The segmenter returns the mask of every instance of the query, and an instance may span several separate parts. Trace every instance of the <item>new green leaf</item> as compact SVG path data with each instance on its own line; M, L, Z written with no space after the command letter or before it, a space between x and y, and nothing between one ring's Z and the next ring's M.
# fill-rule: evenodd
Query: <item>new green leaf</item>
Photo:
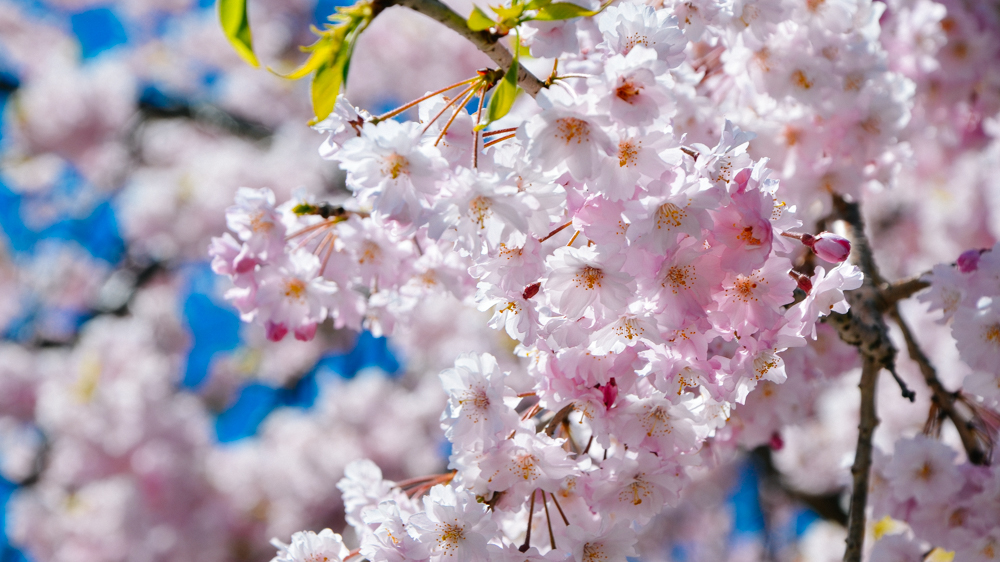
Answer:
M534 19L541 21L552 21L570 19L578 17L592 16L598 13L575 4L567 2L555 2L540 7Z
M490 100L487 115L488 122L493 122L503 117L509 112L518 93L519 89L517 85L517 77L519 65L516 51L513 60L510 66L499 83L498 83Z
M481 9L477 6L474 6L472 14L468 17L467 24L470 30L475 31L482 31L494 26L495 22Z
M253 51L251 33L246 10L246 0L219 0L219 16L221 25L225 35L240 56L254 67L258 67L259 63Z

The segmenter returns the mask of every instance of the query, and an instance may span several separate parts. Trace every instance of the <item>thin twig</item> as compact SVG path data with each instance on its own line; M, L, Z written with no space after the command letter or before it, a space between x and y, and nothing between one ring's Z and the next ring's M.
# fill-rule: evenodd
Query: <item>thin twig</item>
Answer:
M536 490L532 490L529 509L528 522L525 541L523 545L518 550L523 553L527 551L530 547L530 541L532 526L532 521L535 503Z
M919 276L913 277L882 286L881 294L884 307L893 307L897 302L910 297L922 290L930 286L930 282L923 279L928 274L924 273Z
M893 306L890 312L900 329L906 342L908 352L912 360L917 363L928 387L933 391L932 399L941 412L952 421L958 432L970 462L979 465L989 465L990 458L974 430L975 426L960 413L956 407L957 394L947 391L938 378L936 370L917 342L911 330L900 314L897 306Z
M861 562L866 522L866 510L872 454L872 438L879 421L876 411L876 392L877 380L881 367L876 358L864 355L860 385L861 397L859 433L854 462L851 469L853 484L849 511L847 545L843 560L847 562Z
M489 147L499 143L516 137L516 134L509 134L511 135L504 136L499 138L493 139L488 142L484 143L483 148L485 149Z
M540 243L544 242L560 232L566 228L572 225L572 221L570 221L561 225L553 230L548 234L539 240L539 244Z

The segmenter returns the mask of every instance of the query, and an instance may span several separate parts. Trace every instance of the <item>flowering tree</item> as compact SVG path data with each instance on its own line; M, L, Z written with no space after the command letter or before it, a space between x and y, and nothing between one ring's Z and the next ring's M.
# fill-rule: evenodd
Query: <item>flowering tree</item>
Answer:
M992 560L1000 553L998 475L993 445L1000 423L999 198L1000 16L989 1L810 0L520 1L491 6L420 0L361 2L335 10L327 0L97 3L93 0L0 4L0 221L5 237L0 257L0 443L0 502L9 499L0 558L61 561L270 559L285 561L477 560ZM88 38L87 22L104 25Z
M352 464L340 486L359 548L349 552L337 534L299 533L275 560L341 559L396 560L612 560L632 556L639 532L664 508L678 506L691 482L741 445L783 446L779 428L800 415L787 404L819 380L785 393L776 386L820 368L833 349L814 345L824 322L855 348L861 365L859 430L853 464L845 560L861 560L869 510L908 522L910 533L877 543L873 558L918 559L932 546L955 552L956 560L992 559L999 551L995 509L996 475L989 467L997 418L992 409L995 392L948 391L900 312L900 302L929 285L931 307L945 309L962 360L977 373L969 380L996 386L1000 339L993 297L1000 291L998 252L972 249L929 275L895 281L881 275L860 209L868 194L897 189L916 84L889 66L879 27L887 6L870 2L665 2L656 7L635 3L512 2L463 18L436 0L365 2L338 11L292 78L312 73L315 128L329 134L321 153L345 170L352 197L328 202L305 193L278 204L269 190L242 190L226 216L232 233L213 242L213 269L234 281L229 297L245 319L263 323L269 339L312 339L320 322L389 334L397 325L419 325L418 302L441 291L493 315L488 323L516 341L528 378L503 372L491 354L465 354L440 376L450 400L440 420L452 447L447 473L389 482L370 461ZM369 114L338 94L358 38L379 12L397 4L425 14L465 36L499 64L381 115ZM923 435L896 442L895 453L872 469L878 375L887 371L910 402L918 396L897 370L897 350L886 319L893 321L924 380L931 405ZM243 2L221 3L223 26L238 49L255 64ZM944 420L953 422L965 460L939 438ZM975 110L995 115L997 90L993 84ZM552 67L544 81L524 66L528 55L535 70ZM392 119L416 106L420 118L403 122ZM513 54L499 45L510 37Z

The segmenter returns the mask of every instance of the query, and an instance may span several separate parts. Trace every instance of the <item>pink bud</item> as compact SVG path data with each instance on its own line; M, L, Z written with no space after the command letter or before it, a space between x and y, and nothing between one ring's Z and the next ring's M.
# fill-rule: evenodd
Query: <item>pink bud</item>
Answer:
M769 446L772 450L777 451L782 449L784 445L783 439L780 434L776 430L772 435L769 441Z
M798 287L800 289L808 295L811 291L813 286L811 279L807 276L799 273L793 270L789 270L789 275L795 280Z
M958 269L963 273L969 273L978 269L978 265L981 255L981 250L968 250L960 255L957 260Z
M614 376L607 385L602 386L601 388L603 395L603 401L607 409L610 409L614 404L617 398L618 390Z
M815 254L825 261L833 263L839 263L845 261L849 256L851 249L851 244L847 239L838 235L828 232L822 232L817 235L804 238L803 242L812 249Z
M270 321L266 321L265 324L266 336L268 340L276 342L282 340L288 332L287 326L283 323L275 323Z
M294 330L294 335L297 340L304 341L309 341L313 339L317 330L317 323L310 323L299 327Z

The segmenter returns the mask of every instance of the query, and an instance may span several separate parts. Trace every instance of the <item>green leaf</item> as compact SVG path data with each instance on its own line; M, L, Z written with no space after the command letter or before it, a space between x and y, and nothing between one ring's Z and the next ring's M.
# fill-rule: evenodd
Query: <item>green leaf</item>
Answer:
M311 45L300 48L306 52L311 52L310 56L299 68L288 74L284 75L277 73L281 77L292 80L298 80L317 70L326 62L333 59L343 44L343 33L339 33L340 29L335 29L331 31L323 32L319 40Z
M477 6L474 6L472 14L469 17L467 21L467 25L471 31L482 31L488 29L496 24L484 11Z
M517 77L519 65L516 51L511 65L495 88L488 107L487 118L490 123L499 119L506 115L510 110L519 91L517 84Z
M246 61L254 67L259 67L259 63L253 51L251 32L247 16L246 5L246 0L219 0L219 18L224 33L238 54Z
M524 6L525 10L537 10L543 7L552 3L552 0L531 0Z
M570 19L578 17L592 16L598 13L575 4L567 2L556 2L540 7L534 19L541 21L552 21Z
M346 81L354 41L352 40L345 46L343 41L339 42L341 47L329 58L323 61L317 69L311 84L311 98L316 122L322 121L331 114L341 87ZM353 39L357 39L356 33Z
M508 21L515 22L520 17L524 10L524 5L520 4L513 4L509 7L502 6L490 7L499 17L503 21Z

